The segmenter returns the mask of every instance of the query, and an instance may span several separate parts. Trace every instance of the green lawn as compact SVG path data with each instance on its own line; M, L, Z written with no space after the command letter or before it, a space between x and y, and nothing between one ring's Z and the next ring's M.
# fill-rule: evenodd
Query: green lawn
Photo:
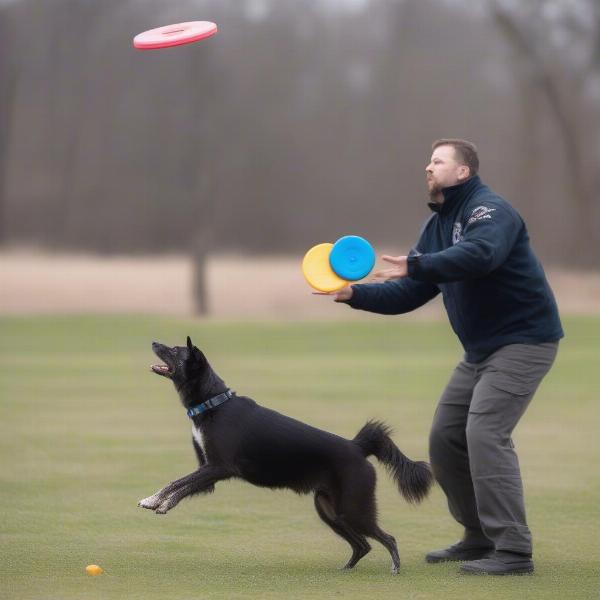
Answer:
M397 538L403 563L400 576L390 576L388 553L378 544L353 572L340 572L350 549L318 520L310 497L256 488L242 482L221 482L214 495L192 498L163 517L137 507L137 501L195 466L188 421L169 382L150 373L151 340L182 344L189 332L230 386L272 408L351 438L369 417L384 419L394 427L396 444L413 459L426 458L428 429L437 399L461 351L446 323L421 323L399 318L379 318L349 323L222 323L125 316L121 317L0 318L0 442L1 446L0 597L4 599L88 599L293 598L396 599L597 598L600 594L600 473L600 318L569 319L556 366L544 382L515 435L525 482L528 515L535 542L536 575L528 577L495 578L459 576L455 564L425 565L422 555L457 539L460 531L449 516L439 488L418 508L403 502L383 469L378 468L380 524ZM107 573L89 578L83 570L90 563L100 564Z

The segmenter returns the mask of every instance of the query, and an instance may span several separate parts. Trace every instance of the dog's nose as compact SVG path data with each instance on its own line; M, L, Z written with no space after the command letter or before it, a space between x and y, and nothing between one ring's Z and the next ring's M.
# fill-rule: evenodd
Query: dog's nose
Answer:
M152 343L152 348L155 348L160 345L158 342L154 341Z

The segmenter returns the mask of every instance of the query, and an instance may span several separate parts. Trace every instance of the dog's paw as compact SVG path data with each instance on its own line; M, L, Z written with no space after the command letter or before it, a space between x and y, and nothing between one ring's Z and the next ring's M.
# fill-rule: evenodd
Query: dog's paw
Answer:
M167 513L173 507L167 502L163 502L162 504L155 509L155 513L161 515L163 515Z
M155 510L156 514L161 514L159 515L165 514L177 505L179 501L175 497L175 495L171 495L165 499L164 497L161 503L157 506Z
M155 494L147 498L143 499L138 502L138 506L147 509L154 510L161 505L162 500L159 494Z

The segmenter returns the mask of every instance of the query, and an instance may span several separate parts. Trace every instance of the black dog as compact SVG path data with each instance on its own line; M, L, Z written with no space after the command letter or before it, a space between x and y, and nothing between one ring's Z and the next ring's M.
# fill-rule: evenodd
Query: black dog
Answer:
M193 494L213 492L216 482L231 478L240 478L258 486L291 489L298 493L314 493L315 507L320 518L352 546L352 555L344 568L352 568L371 548L365 536L375 539L388 550L392 558L392 573L398 573L399 557L395 539L377 526L375 493L376 471L365 457L373 455L386 466L397 483L401 494L408 502L419 502L426 496L432 483L432 476L428 463L412 461L402 454L389 437L390 429L380 422L368 422L351 441L308 425L261 406L248 397L240 396L229 390L221 378L214 372L203 354L187 337L187 347L169 347L155 342L152 346L155 353L166 364L151 366L154 372L172 380L193 423L194 445L200 465L196 471L171 483L150 497L140 501L138 505L164 515L184 498Z

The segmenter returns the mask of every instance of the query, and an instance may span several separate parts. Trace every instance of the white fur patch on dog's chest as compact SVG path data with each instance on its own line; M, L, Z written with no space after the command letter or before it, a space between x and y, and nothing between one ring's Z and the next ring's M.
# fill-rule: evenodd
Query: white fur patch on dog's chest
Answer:
M204 453L205 451L205 447L203 435L200 429L193 425L192 426L192 434L193 438L200 447L201 448Z

